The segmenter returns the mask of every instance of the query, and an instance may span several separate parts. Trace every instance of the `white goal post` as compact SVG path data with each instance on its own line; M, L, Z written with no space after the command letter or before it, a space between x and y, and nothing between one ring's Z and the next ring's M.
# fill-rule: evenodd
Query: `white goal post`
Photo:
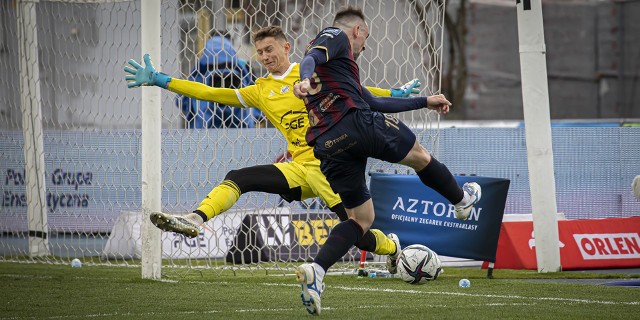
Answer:
M538 271L544 273L561 271L555 183L548 88L547 81L546 55L541 0L524 0L517 3L518 26L524 114L531 196L534 229L536 237L536 254Z
M239 58L246 61L254 78L267 74L255 57L251 36L258 28L273 24L282 26L292 44L291 61L300 61L307 43L324 27L329 25L337 10L345 4L362 8L369 21L371 37L359 62L364 85L393 89L416 77L422 81L421 95L440 93L444 28L444 0L371 1L217 0L130 0L42 0L38 1L0 1L0 73L20 75L20 81L0 77L0 194L0 261L40 261L48 263L67 263L78 257L86 264L141 265L143 278L159 279L162 269L208 268L221 272L240 268L289 270L295 262L307 260L323 242L336 219L317 198L289 204L276 195L245 193L231 210L207 224L201 236L194 240L160 231L149 223L148 212L158 210L173 213L190 213L228 171L248 166L273 163L286 157L286 142L279 132L252 113L243 119L253 125L240 127L188 128L191 106L171 92L157 88L127 89L123 69L128 59L142 60L142 53L150 53L157 69L176 78L200 80L206 78L198 63L212 34L227 34ZM437 155L439 115L425 110L399 114L427 147ZM28 247L38 223L47 235L36 255ZM370 170L406 173L408 168L371 161ZM17 31L25 23L17 8L29 7L32 24L24 35ZM345 266L356 266L360 255L356 250L345 258ZM25 132L38 133L37 124L41 125L40 148L37 140L28 140ZM40 114L20 109L28 106L33 109L40 104ZM33 189L30 185L42 177L41 189ZM40 209L31 209L37 198L42 199ZM42 215L26 214L35 210ZM196 104L197 108L214 107ZM22 52L27 47L31 55Z
M159 87L147 87L142 89L141 109L142 117L142 210L143 216L148 216L153 212L162 210L161 198L162 194L162 179L161 132L162 121L161 94ZM161 9L160 2L151 0L142 0L141 13L141 55L148 53L161 61ZM143 219L141 244L142 278L160 279L161 275L162 257L161 247L160 230L154 227L149 219ZM162 70L161 63L158 67Z

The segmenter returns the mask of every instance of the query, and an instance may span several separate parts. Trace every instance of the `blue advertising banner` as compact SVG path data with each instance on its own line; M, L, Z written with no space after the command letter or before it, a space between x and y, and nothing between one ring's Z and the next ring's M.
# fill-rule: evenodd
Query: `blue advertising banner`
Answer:
M455 178L459 185L472 181L478 183L482 189L482 197L466 221L455 219L454 206L442 196L422 183L416 175L403 175L376 173L371 173L370 188L376 216L372 228L379 229L386 233L396 233L403 247L413 244L424 244L440 255L486 261L495 262L498 239L510 181L506 179L472 176L456 176Z
M47 131L43 133L44 146L47 218L49 232L110 233L121 211L139 211L142 205L141 164L141 130L118 129L114 130L99 130ZM205 197L215 183L222 181L228 171L247 166L270 163L284 152L277 147L286 148L286 140L272 128L263 128L267 131L221 130L198 130L180 129L162 130L163 169L162 207L168 210L189 212ZM0 230L15 232L28 230L24 150L24 140L22 131L0 130ZM260 204L265 207L274 207L277 203L274 197L269 198L266 194L252 193L238 199L237 208L250 208ZM254 140L256 135L266 135L273 139L270 143L228 144L220 141ZM242 161L219 161L236 157Z

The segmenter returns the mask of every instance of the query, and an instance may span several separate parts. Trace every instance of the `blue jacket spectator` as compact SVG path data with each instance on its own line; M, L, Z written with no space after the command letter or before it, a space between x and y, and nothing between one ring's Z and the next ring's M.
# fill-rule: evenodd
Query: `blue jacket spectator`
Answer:
M204 53L200 59L197 66L193 68L188 80L200 82L215 87L238 88L253 84L254 80L246 61L237 57L237 53L230 40L219 35L215 35L207 41ZM262 118L262 113L254 108L236 108L212 102L198 100L179 95L176 102L186 117L186 128L255 128L255 121Z

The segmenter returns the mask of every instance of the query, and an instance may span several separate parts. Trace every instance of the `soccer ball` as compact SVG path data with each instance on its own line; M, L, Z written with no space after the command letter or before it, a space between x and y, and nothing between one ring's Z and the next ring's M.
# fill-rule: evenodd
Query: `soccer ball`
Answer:
M71 264L72 268L78 268L82 267L82 264L80 260L76 258L72 260Z
M442 271L441 262L436 252L425 246L419 244L415 244L407 247L402 250L398 258L398 272L401 278L406 282L412 284L423 284L429 281L436 280L439 275Z

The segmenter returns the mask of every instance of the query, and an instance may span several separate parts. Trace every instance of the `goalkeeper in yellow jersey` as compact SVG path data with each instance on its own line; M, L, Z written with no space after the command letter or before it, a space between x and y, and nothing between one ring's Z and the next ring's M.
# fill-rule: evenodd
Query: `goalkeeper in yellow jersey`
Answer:
M254 35L253 39L258 59L269 72L267 76L256 80L255 84L237 89L219 88L211 87L201 83L173 78L154 69L148 54L144 55L144 67L133 60L129 60L130 66L125 67L128 88L154 85L196 99L210 101L239 108L254 107L262 111L267 118L285 137L288 143L288 150L293 160L289 162L253 166L228 172L224 180L209 193L194 212L183 216L157 212L151 214L150 219L159 228L165 231L172 231L191 237L196 237L201 224L231 208L243 193L252 192L263 192L280 195L287 201L298 201L318 196L343 221L349 218L340 198L332 189L319 167L320 161L315 158L312 147L308 146L305 137L309 123L308 116L304 103L293 95L293 85L299 81L299 64L290 62L289 55L291 47L282 29L276 25L259 29ZM399 241L395 233L387 236L379 230L372 229L355 245L360 249L382 255L389 255L388 264L390 271L395 272L395 261L400 251ZM415 79L400 88L390 90L375 88L367 88L375 95L405 97L413 93L418 93L419 81Z

